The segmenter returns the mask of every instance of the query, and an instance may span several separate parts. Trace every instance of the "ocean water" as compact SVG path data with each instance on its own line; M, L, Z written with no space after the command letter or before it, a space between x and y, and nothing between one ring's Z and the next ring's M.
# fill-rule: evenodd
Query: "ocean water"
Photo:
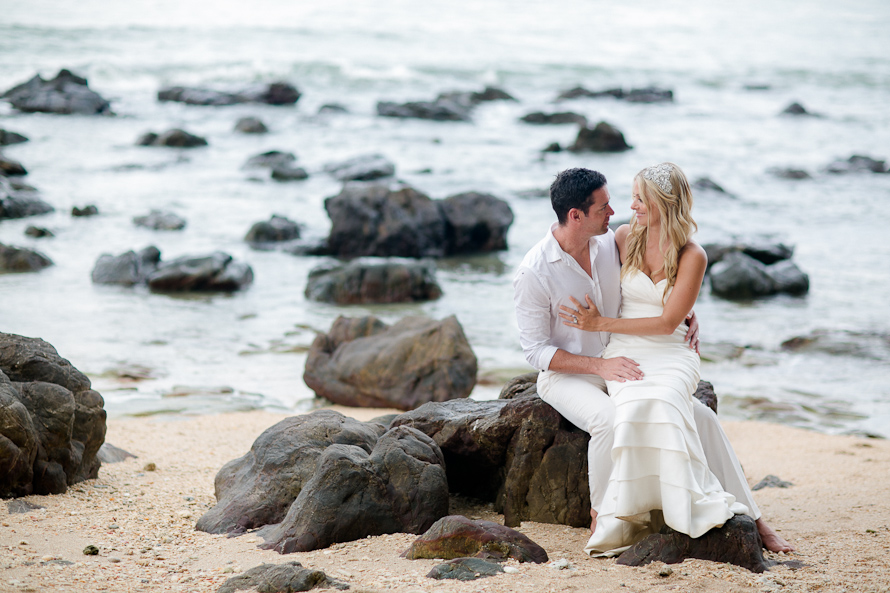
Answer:
M890 4L879 0L828 2L757 1L733 8L706 1L613 3L573 0L557 3L481 0L470 4L395 1L310 3L173 0L120 3L33 0L4 3L0 23L0 90L64 67L88 78L91 88L112 101L114 118L21 113L0 101L0 127L27 135L31 142L3 149L30 170L26 179L57 212L35 218L0 222L0 242L38 249L56 263L38 274L0 275L0 331L44 338L94 380L111 414L200 413L237 409L305 410L317 403L302 380L306 348L336 317L374 314L391 323L405 315L458 316L479 359L480 382L472 397L495 397L503 380L529 370L519 347L512 303L512 271L554 218L544 191L557 171L574 166L592 167L607 174L618 219L629 218L630 181L638 169L667 159L679 164L693 180L707 175L732 194L697 193L695 211L700 241L771 240L795 246L794 261L811 276L810 294L736 303L713 297L706 283L696 308L703 326L704 378L713 382L721 400L720 417L767 419L832 432L864 432L890 437L890 239L890 175L824 173L824 165L856 153L890 159ZM397 176L436 199L469 190L490 192L508 201L515 214L505 253L439 261L438 278L445 295L435 303L346 308L307 301L303 295L307 273L325 259L251 250L242 240L250 225L277 212L301 223L306 237L325 237L330 226L322 202L340 189L321 169L328 163L377 151L397 164ZM155 244L165 258L223 250L253 266L256 280L248 290L233 295L171 296L91 284L90 271L101 253L116 253ZM229 89L271 80L288 80L304 93L295 107L244 105L215 108L156 102L156 90L169 83ZM478 106L470 124L377 118L376 101L430 100L445 90L480 90L484 85L498 85L518 99ZM572 142L575 126L529 126L518 119L535 110L572 110L619 127L635 149L619 154L541 153L546 144ZM577 85L592 89L654 85L674 90L675 102L648 106L607 99L553 102L559 92ZM293 151L312 177L304 182L279 183L240 167L249 156L271 149ZM207 138L210 146L194 150L136 147L139 134L181 127ZM136 229L130 219L154 208L174 211L189 221L181 233ZM232 131L237 118L258 115L272 132L250 137ZM791 182L768 173L771 167L805 168L813 178ZM785 352L783 341L812 334L821 337L814 348ZM22 233L30 223L53 230L55 238L34 240ZM794 100L818 115L809 118L779 115ZM101 216L73 219L70 207L97 204ZM320 105L339 102L349 113L318 115Z

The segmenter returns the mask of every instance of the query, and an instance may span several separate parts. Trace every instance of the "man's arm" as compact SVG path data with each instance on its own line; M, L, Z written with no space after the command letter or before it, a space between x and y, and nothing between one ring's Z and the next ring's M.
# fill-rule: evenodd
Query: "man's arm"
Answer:
M605 379L620 382L639 380L644 376L639 368L639 364L626 357L606 358L584 356L572 354L559 348L552 358L549 366L549 370L565 373L599 375Z

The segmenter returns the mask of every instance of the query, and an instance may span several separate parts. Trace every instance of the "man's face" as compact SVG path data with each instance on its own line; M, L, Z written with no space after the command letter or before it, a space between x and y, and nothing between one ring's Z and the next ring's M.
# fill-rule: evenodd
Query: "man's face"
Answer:
M609 228L609 221L614 212L610 205L610 194L606 185L592 193L593 199L592 203L586 215L583 219L584 227L592 236L606 233Z

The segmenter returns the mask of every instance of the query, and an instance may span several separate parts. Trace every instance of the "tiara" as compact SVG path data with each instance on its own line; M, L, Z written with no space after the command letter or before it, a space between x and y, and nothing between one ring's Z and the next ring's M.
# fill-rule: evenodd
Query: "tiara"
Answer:
M663 163L655 166L649 167L643 171L643 175L644 179L652 181L658 185L662 191L670 195L672 191L672 184L670 178L673 168L670 164Z

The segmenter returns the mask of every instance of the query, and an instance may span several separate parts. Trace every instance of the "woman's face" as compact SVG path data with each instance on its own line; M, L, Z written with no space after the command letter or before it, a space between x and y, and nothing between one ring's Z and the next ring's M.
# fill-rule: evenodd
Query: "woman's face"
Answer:
M652 223L656 223L659 219L659 214L657 209L652 208L651 213L642 199L638 182L634 182L632 193L632 201L631 208L635 215L636 223L645 227L649 226Z

